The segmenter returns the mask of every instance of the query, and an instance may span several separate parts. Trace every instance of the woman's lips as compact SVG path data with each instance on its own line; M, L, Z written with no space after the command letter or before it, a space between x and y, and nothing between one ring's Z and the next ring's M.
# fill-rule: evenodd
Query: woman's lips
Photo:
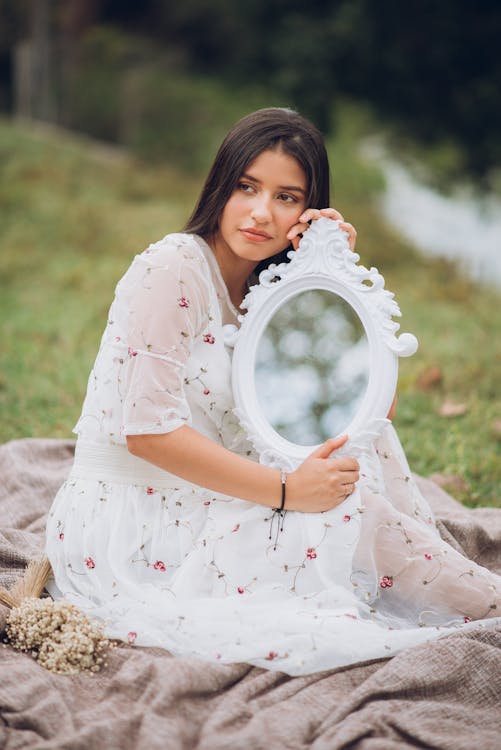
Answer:
M273 238L266 233L261 231L250 228L243 228L239 230L242 235L247 239L253 242L264 242Z

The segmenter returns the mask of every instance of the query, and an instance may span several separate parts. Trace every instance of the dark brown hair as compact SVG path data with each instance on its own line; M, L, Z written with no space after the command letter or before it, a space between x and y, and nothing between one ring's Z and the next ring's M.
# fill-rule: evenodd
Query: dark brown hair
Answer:
M307 185L306 207L319 208L329 207L329 165L323 137L313 124L293 110L273 107L258 110L240 119L227 134L217 154L194 210L183 231L198 234L206 239L214 235L217 231L220 217L225 206L249 164L264 151L279 149L297 160L306 175ZM287 258L276 256L265 261L263 265Z

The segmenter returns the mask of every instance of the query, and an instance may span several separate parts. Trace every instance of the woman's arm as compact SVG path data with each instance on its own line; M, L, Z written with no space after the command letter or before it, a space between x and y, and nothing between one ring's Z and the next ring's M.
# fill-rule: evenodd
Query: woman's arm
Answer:
M184 479L208 489L270 507L279 507L281 498L281 479L280 472L240 456L207 438L191 427L183 426L167 434L153 435L127 435L127 448L132 454ZM306 512L323 512L338 505L354 490L354 485L359 479L358 462L351 458L329 459L330 454L346 442L347 436L335 439L330 439L312 453L297 470L288 475L285 509Z

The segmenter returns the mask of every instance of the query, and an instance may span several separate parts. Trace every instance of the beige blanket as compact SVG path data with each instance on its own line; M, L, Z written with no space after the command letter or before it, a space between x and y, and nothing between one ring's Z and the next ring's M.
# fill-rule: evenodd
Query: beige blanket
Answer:
M501 628L491 631L478 628L468 633L454 634L408 650L389 660L381 660L305 677L291 677L242 664L226 666L169 656L165 651L121 645L110 653L107 668L97 675L60 676L44 671L29 655L16 652L7 646L0 648L0 748L60 748L80 750L178 749L223 750L273 748L328 750L388 750L407 748L455 750L499 750L501 743ZM57 488L69 470L73 451L72 441L40 440L19 440L0 446L0 584L9 585L32 557L42 549L46 513ZM501 572L501 509L466 510L428 480L417 480L438 515L442 534L475 560Z

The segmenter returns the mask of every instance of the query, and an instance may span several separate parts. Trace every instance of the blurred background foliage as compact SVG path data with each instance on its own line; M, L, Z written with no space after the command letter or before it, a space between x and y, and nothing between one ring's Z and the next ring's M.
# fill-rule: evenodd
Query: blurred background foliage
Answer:
M243 95L248 111L265 102L291 105L312 118L327 134L336 131L339 96L368 102L380 121L391 126L395 138L442 147L436 165L453 176L467 172L486 184L501 159L499 82L501 78L501 5L495 0L440 0L374 1L365 0L247 0L144 0L140 3L129 0L0 0L0 109L11 112L16 106L12 72L14 47L29 38L47 47L50 107L46 119L134 148L142 156L153 160L163 156L193 170L205 168L207 148L200 150L202 132L205 144L217 143L236 115L229 91ZM46 40L41 39L45 13ZM175 127L183 121L187 128Z

